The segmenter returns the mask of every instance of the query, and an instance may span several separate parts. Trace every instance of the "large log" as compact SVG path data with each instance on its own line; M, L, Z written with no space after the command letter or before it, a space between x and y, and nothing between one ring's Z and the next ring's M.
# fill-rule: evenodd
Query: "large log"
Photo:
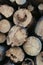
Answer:
M30 11L26 9L19 9L19 10L15 12L13 18L14 24L19 25L17 26L27 27L28 25L28 27L33 23L33 19L32 15Z
M13 26L9 32L8 34L7 41L7 45L16 46L20 46L26 41L27 35L26 30L22 28L21 28L18 26Z
M42 44L40 40L37 38L33 36L30 36L27 40L27 41L23 46L24 50L28 55L33 56L34 56L38 55L42 48Z

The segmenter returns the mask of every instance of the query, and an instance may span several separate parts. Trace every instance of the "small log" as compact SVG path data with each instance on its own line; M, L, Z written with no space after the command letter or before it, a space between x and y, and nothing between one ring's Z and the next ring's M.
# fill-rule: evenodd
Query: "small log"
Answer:
M36 64L39 65L43 65L43 50L36 58Z
M17 0L10 0L11 3L13 3Z
M3 14L6 18L10 17L13 13L14 11L13 7L12 7L8 5L1 5L0 9L0 13Z
M9 32L8 34L7 41L7 45L16 46L20 46L25 42L27 37L26 30L17 26L13 26Z
M5 34L1 33L0 34L0 44L4 42L5 42L6 38Z
M13 18L14 24L15 24L22 27L27 27L28 26L29 27L33 22L32 18L33 19L31 12L26 9L19 9L19 10L15 12Z
M11 26L8 20L4 19L3 18L0 22L0 32L5 33L7 33L10 29Z
M16 0L16 2L18 5L22 5L26 3L26 0Z
M40 40L37 38L33 36L29 36L31 37L27 38L27 42L23 45L24 50L27 54L31 56L35 56L38 55L42 48L42 44Z
M34 8L32 5L28 5L27 9L31 12L35 9Z
M38 22L35 29L35 33L39 36L40 36L40 37L43 41L43 17L41 17Z
M42 14L43 12L43 4L39 4L38 7L40 13Z
M21 48L19 47L13 47L15 48L10 48L10 49L6 51L6 55L8 58L9 56L11 60L16 63L18 62L22 62L25 56Z

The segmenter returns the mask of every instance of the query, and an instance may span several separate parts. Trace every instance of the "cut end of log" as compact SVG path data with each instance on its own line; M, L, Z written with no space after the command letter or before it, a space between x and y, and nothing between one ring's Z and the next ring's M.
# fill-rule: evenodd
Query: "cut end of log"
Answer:
M26 3L26 0L16 0L16 2L18 5L22 5Z
M33 22L32 19L33 18L31 12L26 9L18 9L20 10L16 11L13 17L13 20L15 24L23 27L27 27L29 24Z
M6 38L5 34L1 33L0 34L0 44L4 42L5 42Z
M14 3L16 0L10 0L10 2Z
M5 33L7 33L10 29L11 26L8 20L4 19L0 21L0 32Z
M34 9L34 7L32 5L28 5L28 9L31 13Z
M10 57L11 60L16 63L19 62L23 61L24 57L24 54L21 48L19 47L13 47L15 48L11 48L6 52L6 56Z
M14 10L11 6L5 5L1 5L0 9L0 13L6 17L7 19L9 17L13 14Z
M43 41L43 17L41 17L38 22L35 29L35 33L39 36L40 36L40 37Z
M43 11L43 4L39 4L38 7L39 10L42 11Z
M17 26L13 26L9 32L7 39L7 45L15 46L19 46L23 44L25 42L27 37L26 30L21 28Z
M43 65L43 52L41 52L36 58L36 64L39 65Z
M38 55L42 48L42 44L40 40L37 38L33 36L32 36L28 38L26 43L25 43L23 47L25 52L29 55L34 56Z

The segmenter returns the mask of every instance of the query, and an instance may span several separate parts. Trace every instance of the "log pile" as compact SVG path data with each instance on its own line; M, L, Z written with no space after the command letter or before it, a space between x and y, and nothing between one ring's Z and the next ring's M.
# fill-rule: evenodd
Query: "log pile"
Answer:
M43 65L43 0L0 0L0 65Z

